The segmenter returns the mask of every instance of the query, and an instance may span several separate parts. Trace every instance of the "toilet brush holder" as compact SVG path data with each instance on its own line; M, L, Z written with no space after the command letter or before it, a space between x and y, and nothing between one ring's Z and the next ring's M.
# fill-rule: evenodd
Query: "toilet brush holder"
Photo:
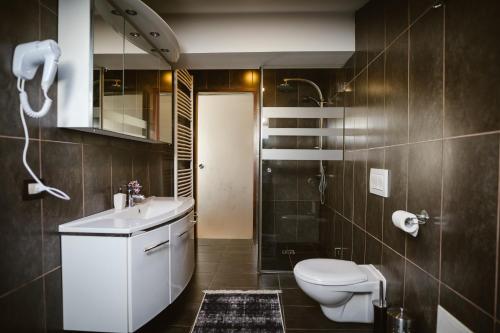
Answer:
M384 285L382 281L380 281L379 292L379 300L372 300L374 317L373 330L374 333L386 333L387 313L387 303L385 299L384 289Z
M387 311L387 333L409 333L413 332L413 319L409 315L406 309L398 307L394 308L389 308Z
M386 333L387 313L387 304L385 301L381 302L378 301L380 300L373 300L374 321L373 326L373 332L376 333Z

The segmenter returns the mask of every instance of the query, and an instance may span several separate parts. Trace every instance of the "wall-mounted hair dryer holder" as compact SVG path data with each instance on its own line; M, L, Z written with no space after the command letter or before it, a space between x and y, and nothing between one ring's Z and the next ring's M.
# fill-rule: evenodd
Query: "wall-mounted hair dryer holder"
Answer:
M42 181L32 170L27 162L27 153L29 146L29 138L28 131L24 114L32 118L40 118L46 115L51 108L52 102L48 95L48 91L54 81L56 75L58 62L61 52L56 42L52 40L47 40L43 41L37 41L21 44L15 48L13 61L12 70L17 79L17 88L19 92L20 104L20 116L24 131L25 141L22 157L22 161L26 169L35 182L25 182L24 187L24 197L36 198L32 195L35 195L46 192L58 198L65 200L71 199L66 193L56 188L45 185ZM34 78L39 66L43 64L43 71L41 83L41 88L45 98L43 105L39 111L35 111L31 108L25 88L25 82Z

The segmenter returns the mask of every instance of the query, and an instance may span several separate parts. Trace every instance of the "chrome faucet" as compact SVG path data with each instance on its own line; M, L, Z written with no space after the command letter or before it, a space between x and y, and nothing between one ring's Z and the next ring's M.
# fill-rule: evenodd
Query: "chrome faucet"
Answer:
M136 199L138 203L139 202L145 199L145 196L141 194L133 194L133 191L131 187L129 185L128 187L128 207L134 207L136 203Z

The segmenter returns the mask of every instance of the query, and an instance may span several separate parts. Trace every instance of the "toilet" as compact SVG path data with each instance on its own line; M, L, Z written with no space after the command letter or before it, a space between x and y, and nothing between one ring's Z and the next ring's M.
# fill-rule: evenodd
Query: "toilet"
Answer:
M369 323L373 323L373 308L372 301L380 298L379 297L380 280L383 282L384 297L385 299L386 281L383 275L372 265L358 265L354 262L342 260L317 258L304 260L296 264L294 268L294 276L300 288L310 297L319 303L325 316L331 320L338 322L346 322Z

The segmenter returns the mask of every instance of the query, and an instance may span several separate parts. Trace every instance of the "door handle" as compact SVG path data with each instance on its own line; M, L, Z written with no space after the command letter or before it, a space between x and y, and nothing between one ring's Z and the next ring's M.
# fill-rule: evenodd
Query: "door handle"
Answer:
M144 252L147 253L161 246L169 243L169 240L165 240L167 241L163 241L155 245L148 247L144 249Z
M204 167L205 167L203 163L201 163L198 165L199 169L204 169Z

